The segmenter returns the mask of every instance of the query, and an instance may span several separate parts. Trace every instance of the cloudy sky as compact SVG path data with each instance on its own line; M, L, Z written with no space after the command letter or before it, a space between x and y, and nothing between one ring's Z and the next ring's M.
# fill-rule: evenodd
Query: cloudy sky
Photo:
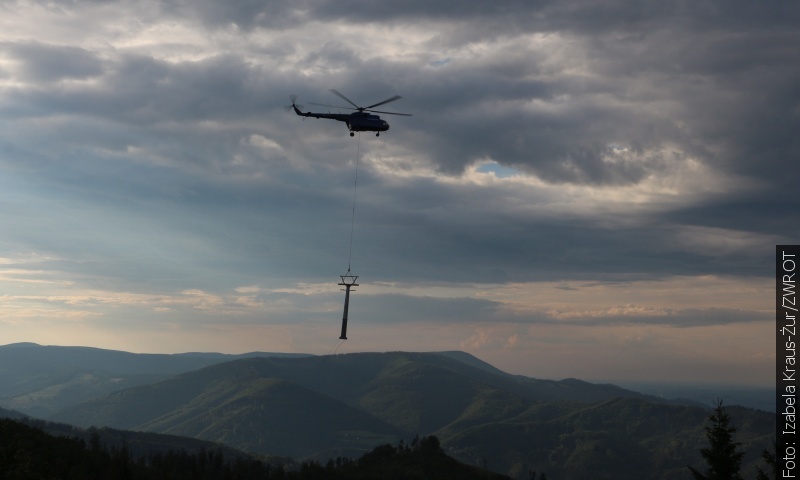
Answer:
M318 354L400 350L465 350L509 372L544 378L707 381L769 385L774 384L774 245L798 243L800 200L800 6L797 2L556 0L487 2L441 1L76 0L68 2L0 1L0 344L25 341L149 352L220 351L288 351ZM403 98L379 109L413 114L412 118L384 115L392 129L378 137L366 132L351 138L342 122L301 118L283 109L295 93L307 111L347 112L314 104L346 105L329 91L331 87L364 106L400 94ZM344 295L337 284L349 265L361 284L351 298L348 340L338 345Z

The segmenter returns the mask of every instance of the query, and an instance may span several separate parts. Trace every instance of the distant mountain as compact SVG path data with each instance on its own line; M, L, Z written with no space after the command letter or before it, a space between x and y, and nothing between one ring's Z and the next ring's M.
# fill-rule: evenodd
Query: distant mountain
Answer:
M573 379L561 381L540 380L506 374L466 354L391 352L296 358L251 358L216 364L149 385L118 391L59 412L51 418L81 426L100 425L189 436L224 443L246 451L324 459L339 451L352 457L379 444L431 433L440 438L447 452L456 458L525 479L529 470L544 472L553 478L665 479L686 477L686 464L703 464L697 449L704 445L704 428L707 410L693 406L674 406L651 397L610 385L597 385ZM763 448L767 447L775 427L774 414L738 408L731 416L740 426L740 439L748 450L747 463L751 468Z
M0 418L15 419L22 419L26 418L26 415L16 411L2 408L0 408Z
M412 434L433 432L454 420L485 390L501 390L531 401L571 400L582 401L595 401L619 397L630 397L658 401L658 399L609 385L597 385L573 380L555 381L512 376L499 371L495 373L472 365L479 360L466 354L462 354L475 360L466 363L452 358L450 354L393 352L389 353L359 353L344 355L296 358L260 358L240 360L212 366L156 384L177 392L169 397L175 402L194 397L197 391L183 384L193 383L198 389L217 378L231 383L235 378L239 387L256 378L285 380L358 408ZM151 392L152 386L128 390L62 412L56 418L80 425L94 423L129 428L142 424L156 412L161 415L174 406ZM137 408L129 408L121 398L135 394ZM153 412L133 413L151 404L160 406ZM122 408L110 408L118 403Z
M693 403L711 408L717 399L723 398L726 404L733 405L740 405L770 412L776 412L776 386L752 386L699 383L663 382L641 382L629 381L620 385L626 388L657 396L661 398L682 399L684 404Z
M291 357L301 357L307 355L256 352L239 355L228 355L216 353L156 354L140 354L86 347L43 346L33 343L17 343L0 346L0 406L20 411L32 416L44 417L64 408L98 396L129 387L149 384L181 373L240 358L280 356Z
M521 380L505 374L494 374L442 355L394 352L387 354L357 354L293 359L277 358L244 359L215 365L145 386L122 390L63 411L52 418L82 426L107 425L119 428L150 428L157 431L167 431L174 427L178 417L185 422L194 415L230 401L250 397L262 397L267 400L277 401L278 396L269 394L274 389L297 395L320 395L376 417L396 429L393 433L426 433L434 431L455 419L481 389L494 385L523 392L528 396L552 400L556 382ZM308 413L300 408L296 416L305 417ZM581 396L567 387L570 397ZM290 406L298 403L296 399L285 404ZM582 391L587 385L577 385Z
M444 351L442 352L434 352L440 355L456 360L460 362L497 375L510 375L488 363L481 360L472 355L462 351Z

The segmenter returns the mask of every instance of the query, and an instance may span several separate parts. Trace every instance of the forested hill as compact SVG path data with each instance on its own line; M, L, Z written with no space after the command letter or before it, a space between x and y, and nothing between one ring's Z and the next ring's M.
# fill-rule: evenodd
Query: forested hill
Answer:
M674 405L611 385L600 385L574 380L552 381L513 376L439 354L393 352L298 358L250 358L214 365L157 383L119 391L64 410L50 419L86 427L93 425L187 436L222 443L240 450L324 461L331 457L346 456L354 459L381 444L397 444L399 439L435 435L450 454L463 462L487 467L517 479L527 479L529 470L543 471L553 478L581 480L587 478L657 480L685 478L687 465L702 463L698 450L705 445L704 429L708 409L691 405ZM761 450L768 447L775 430L775 414L731 407L730 413L739 429L737 436L747 454L743 464L747 473L758 463Z
M262 352L254 352L238 355L196 352L180 354L137 354L128 352L76 346L45 346L32 343L0 344L0 403L4 407L42 418L67 407L114 391L164 380L178 374L237 359L257 357L280 357L299 358L309 355Z
M218 480L304 480L325 479L354 480L384 478L462 480L502 480L508 477L463 464L446 455L442 450L436 437L426 437L407 446L402 444L396 447L389 445L380 446L356 460L338 458L329 460L325 465L314 462L305 462L292 468L270 464L251 458L226 458L219 450L204 450L193 454L175 451L134 458L125 446L108 448L95 441L87 443L80 439L51 436L40 430L11 419L0 419L0 471L6 480L44 478L77 480L102 478L106 480L191 479Z
M687 466L703 464L698 450L704 446L708 409L694 404L676 404L611 385L593 384L574 379L555 381L509 375L463 352L428 353L390 352L325 356L240 358L104 394L93 388L94 397L78 403L63 402L77 392L85 396L84 386L95 380L104 388L118 387L126 378L123 373L68 367L66 362L37 366L44 374L13 386L35 388L9 399L0 398L0 405L31 415L33 410L16 407L49 398L50 406L70 404L46 419L86 428L129 430L206 441L257 454L323 462L336 457L358 458L380 445L397 445L402 438L436 436L447 453L466 464L483 466L518 480L529 480L529 471L546 472L551 479L669 480L686 478ZM753 478L762 450L770 446L775 433L775 414L731 405L728 410L745 455L742 466L745 478ZM30 354L31 348L61 355L89 354L106 358L107 352L71 349L54 351L25 346L12 348ZM14 365L0 362L0 374ZM128 436L128 448L134 450L134 437ZM99 361L98 368L111 368ZM46 383L32 386L34 380Z

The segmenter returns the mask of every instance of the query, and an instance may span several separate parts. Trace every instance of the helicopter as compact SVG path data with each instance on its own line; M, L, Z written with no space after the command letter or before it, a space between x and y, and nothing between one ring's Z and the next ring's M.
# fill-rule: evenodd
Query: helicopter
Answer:
M384 114L407 116L412 116L411 114L371 110L375 107L401 99L402 97L396 95L385 100L366 107L360 107L341 93L334 89L330 89L329 91L351 104L354 108L312 103L314 105L355 110L353 113L346 114L340 113L325 113L305 112L301 111L299 106L295 104L297 96L293 95L289 97L292 102L289 108L293 108L295 112L298 116L337 120L345 123L349 130L351 138L358 132L365 131L376 132L376 136L389 129L389 124L379 116L367 112L372 112Z

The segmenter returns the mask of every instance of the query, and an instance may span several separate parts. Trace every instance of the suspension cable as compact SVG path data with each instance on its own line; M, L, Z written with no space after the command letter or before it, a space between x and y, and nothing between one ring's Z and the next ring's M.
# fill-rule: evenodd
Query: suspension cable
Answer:
M354 225L355 211L357 190L358 172L360 152L360 131L358 134L357 149L356 162L354 184L354 189L352 206L351 227L349 248L348 267L348 275L351 269L352 252Z

